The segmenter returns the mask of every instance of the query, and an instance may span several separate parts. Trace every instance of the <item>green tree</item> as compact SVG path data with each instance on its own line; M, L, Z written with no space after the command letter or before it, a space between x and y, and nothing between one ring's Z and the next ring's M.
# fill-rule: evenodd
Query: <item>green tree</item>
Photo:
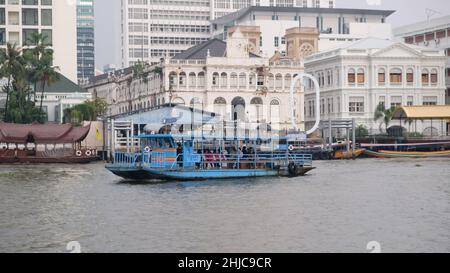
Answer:
M21 65L22 67L22 62L20 61L21 57L21 50L14 44L8 43L6 49L0 51L1 66L0 70L3 77L7 78L7 84L4 90L6 93L6 99L4 117L4 121L7 122L9 121L9 112L8 112L10 96L12 91L12 85L13 77L19 72Z
M374 121L382 121L380 124L380 132L381 130L381 125L384 124L385 126L386 134L390 123L392 121L394 113L396 109L397 108L393 106L393 107L387 109L383 103L380 103L377 107L375 111L374 117Z
M24 57L27 62L28 75L28 79L30 83L34 86L32 94L30 91L30 98L33 94L35 104L37 97L36 95L37 85L40 80L41 82L42 72L41 70L43 67L42 63L46 61L45 58L48 58L49 54L53 59L53 50L48 46L47 39L49 38L41 33L36 32L31 34L30 38L28 40L28 44L33 45L33 48L24 51Z
M58 80L59 80L59 73L56 71L60 70L56 67L52 67L53 59L53 50L42 55L40 60L36 69L36 75L40 82L41 86L41 96L40 100L39 109L42 111L43 100L45 91L45 87L50 85Z
M105 101L100 98L95 98L94 100L88 101L82 104L77 105L64 111L64 121L67 123L71 123L75 125L80 125L84 121L95 121L106 113L107 105Z

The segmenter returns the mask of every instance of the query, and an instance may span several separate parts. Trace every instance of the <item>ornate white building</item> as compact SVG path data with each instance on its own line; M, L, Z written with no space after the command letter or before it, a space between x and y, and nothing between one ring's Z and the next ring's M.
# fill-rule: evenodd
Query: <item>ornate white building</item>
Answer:
M292 78L305 69L299 55L288 58L275 57L271 59L259 57L251 52L254 46L248 36L243 33L240 28L236 28L230 35L227 43L218 39L214 39L194 47L159 64L149 67L146 79L133 79L132 69L121 70L111 74L94 77L86 88L95 96L107 99L109 115L118 115L155 107L170 102L214 112L220 114L224 120L237 120L249 123L281 124L282 128L288 128L291 122L290 99L290 89ZM303 94L298 87L295 97L295 115L299 126L303 129ZM301 30L291 38L301 40L304 34ZM310 37L314 31L306 29L306 36ZM253 34L257 36L259 32L258 28L253 27ZM252 29L242 27L246 34L250 33ZM319 36L316 32L315 39Z
M367 38L342 48L318 53L305 58L305 68L306 72L314 75L319 81L321 88L320 112L323 120L342 118L355 118L358 124L362 124L374 133L378 133L380 126L380 121L374 122L374 112L379 104L384 104L387 109L392 106L435 105L445 105L445 69L447 59L443 50L416 46L394 41L371 38ZM308 87L305 91L305 119L307 129L315 119L315 97L313 91ZM426 134L430 132L429 121L414 128L415 124L401 125L407 130ZM445 127L435 123L434 133ZM399 126L399 122L393 122L390 126Z

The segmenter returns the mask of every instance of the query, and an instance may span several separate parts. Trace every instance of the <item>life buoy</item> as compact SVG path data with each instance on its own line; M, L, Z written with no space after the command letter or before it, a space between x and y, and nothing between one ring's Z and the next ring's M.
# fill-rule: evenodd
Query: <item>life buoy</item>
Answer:
M89 157L90 156L92 155L92 152L89 150L88 149L85 153L85 155Z
M82 152L79 150L76 151L76 156L81 157L82 156Z
M147 153L151 152L150 146L149 148L148 146L144 148L144 151Z
M294 149L294 146L292 145L291 145L287 148L291 151L295 150Z

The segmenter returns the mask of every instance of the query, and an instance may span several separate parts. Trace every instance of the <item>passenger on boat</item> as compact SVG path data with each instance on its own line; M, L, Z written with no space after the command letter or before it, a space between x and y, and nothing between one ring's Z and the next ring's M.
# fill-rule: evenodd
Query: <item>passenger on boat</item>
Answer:
M177 165L180 167L184 166L183 165L183 156L182 158L183 150L182 145L179 143L178 143L176 151L177 155Z
M208 148L205 152L204 156L206 164L205 165L206 168L213 167L214 167L213 163L214 159L214 155Z

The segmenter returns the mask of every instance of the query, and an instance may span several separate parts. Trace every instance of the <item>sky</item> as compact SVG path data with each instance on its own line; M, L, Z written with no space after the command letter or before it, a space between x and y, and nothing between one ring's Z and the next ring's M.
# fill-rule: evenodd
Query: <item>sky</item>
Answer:
M395 10L396 12L388 18L388 22L392 24L393 28L413 23L427 20L426 9L430 9L438 12L430 18L436 18L441 16L450 15L450 5L449 0L356 0L336 0L336 4L338 8L351 8L378 9ZM116 64L119 68L120 60L120 30L121 26L120 17L120 0L95 0L95 12L96 19L95 23L96 43L96 67L102 71L105 64Z

